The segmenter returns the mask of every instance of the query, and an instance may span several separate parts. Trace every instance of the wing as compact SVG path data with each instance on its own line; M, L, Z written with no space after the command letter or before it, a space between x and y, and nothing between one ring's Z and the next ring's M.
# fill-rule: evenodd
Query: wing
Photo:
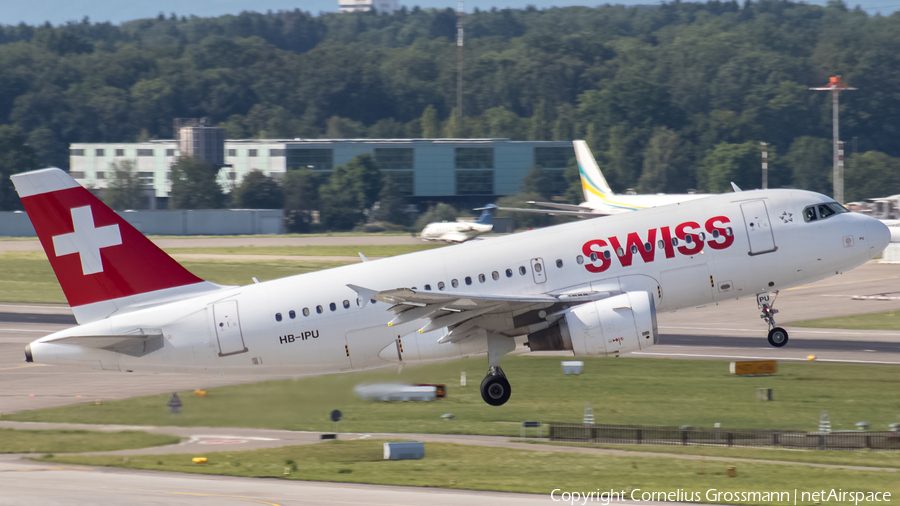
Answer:
M586 218L604 216L610 213L599 211L586 207L572 205L554 204L533 202L539 205L547 205L553 207L553 209L517 208L498 207L497 209L506 211L530 213L544 214L552 216L573 216Z
M438 342L456 342L488 332L510 336L528 334L548 327L560 317L557 312L570 306L608 297L619 293L594 291L573 293L522 295L452 293L424 291L407 288L384 290L374 290L350 284L346 285L358 293L363 307L371 300L389 303L389 309L395 316L387 325L392 326L418 320L424 321L419 333L445 328L447 332Z
M587 206L567 204L547 202L527 201L528 205L529 204L537 205L543 207L569 211L584 212L591 212L593 209Z

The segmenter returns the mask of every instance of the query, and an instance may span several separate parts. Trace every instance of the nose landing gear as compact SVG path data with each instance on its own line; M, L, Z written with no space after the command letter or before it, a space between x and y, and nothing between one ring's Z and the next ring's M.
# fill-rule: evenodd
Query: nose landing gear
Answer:
M759 317L766 322L769 328L768 336L767 337L769 344L775 347L782 347L787 344L789 337L787 331L781 327L777 327L773 316L780 311L774 309L774 301L779 293L776 291L774 296L770 297L769 293L765 293L757 294L757 303L763 314Z

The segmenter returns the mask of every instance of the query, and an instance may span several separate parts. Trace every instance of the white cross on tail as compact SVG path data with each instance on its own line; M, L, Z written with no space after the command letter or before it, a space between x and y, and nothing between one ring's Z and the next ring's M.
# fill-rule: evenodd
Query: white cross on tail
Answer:
M103 272L103 267L99 249L122 244L121 234L118 225L112 225L95 228L91 207L86 206L71 209L74 232L52 237L56 257L79 253L83 272L86 275Z

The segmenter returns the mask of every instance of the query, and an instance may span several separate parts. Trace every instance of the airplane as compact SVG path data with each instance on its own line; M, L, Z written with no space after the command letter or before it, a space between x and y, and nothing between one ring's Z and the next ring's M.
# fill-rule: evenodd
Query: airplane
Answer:
M670 311L754 296L768 327L768 344L779 348L788 343L788 333L775 324L774 300L779 291L839 274L876 257L887 245L891 234L879 220L849 212L826 195L800 190L760 190L723 194L595 220L584 220L492 239L408 254L242 286L221 286L201 279L189 272L60 169L50 168L11 176L79 325L37 339L25 347L25 361L122 371L264 374L335 373L449 360L487 354L489 368L479 390L488 405L501 406L511 397L511 386L500 365L501 357L525 343L532 351L567 351L576 356L612 356L647 349L658 343L657 311Z
M585 141L576 139L573 143L582 185L582 189L585 201L578 205L549 202L528 201L527 203L542 206L550 209L522 208L497 208L501 210L547 214L553 216L560 215L584 218L613 215L643 209L693 200L709 196L712 194L616 194L612 191Z
M426 241L435 242L460 243L470 240L480 235L491 231L493 227L492 218L498 207L493 204L489 204L484 207L475 209L476 210L482 210L482 213L476 221L472 222L435 222L427 224L420 234L420 238Z

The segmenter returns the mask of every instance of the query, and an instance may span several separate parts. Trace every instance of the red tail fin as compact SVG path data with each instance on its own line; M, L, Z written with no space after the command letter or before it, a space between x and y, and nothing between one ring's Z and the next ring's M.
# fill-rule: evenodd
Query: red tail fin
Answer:
M79 324L102 318L128 307L219 288L193 275L59 168L50 168L11 176L13 182Z

